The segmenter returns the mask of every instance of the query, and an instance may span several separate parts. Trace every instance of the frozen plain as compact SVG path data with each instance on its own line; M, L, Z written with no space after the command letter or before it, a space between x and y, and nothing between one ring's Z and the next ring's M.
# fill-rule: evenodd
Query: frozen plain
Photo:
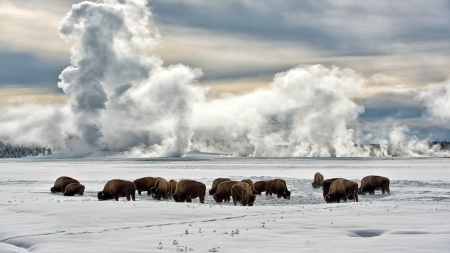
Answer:
M282 159L234 158L206 155L191 155L183 158L151 159L51 159L43 157L35 158L0 160L0 252L201 252L429 252L450 252L450 158L398 158L394 159L322 158L290 158ZM216 177L229 177L233 179L249 178L255 181L279 177L285 179L292 193L290 201L274 197L258 196L254 207L234 206L230 204L215 204L211 196L207 196L205 204L201 205L196 198L193 203L176 203L172 200L157 201L146 195L136 195L136 201L127 202L122 198L118 201L97 202L96 195L108 180L115 178L132 180L146 176L156 176L179 180L185 178L194 179L205 183L208 190ZM391 195L386 195L360 196L360 203L349 202L337 204L324 204L321 189L312 189L311 184L315 172L321 172L325 178L344 177L360 183L361 178L367 175L382 175L391 178ZM86 186L85 196L65 197L60 194L51 194L49 190L56 178L64 175L74 177Z

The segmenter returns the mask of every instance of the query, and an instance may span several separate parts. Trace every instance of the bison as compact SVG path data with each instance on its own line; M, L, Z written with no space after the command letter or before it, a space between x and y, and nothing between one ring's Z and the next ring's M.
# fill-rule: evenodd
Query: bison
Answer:
M254 183L255 193L256 194L262 195L260 194L263 192L265 192L266 185L266 181L258 181Z
M336 179L330 186L329 193L326 195L325 200L328 204L329 203L335 202L340 203L340 200L347 201L347 198L351 195L354 201L354 202L358 202L358 197L357 193L358 189L358 185L356 182L344 179Z
M245 180L241 180L241 182L245 182L245 183L249 184L250 188L251 186L252 194L256 194L256 192L254 184L252 180L248 179L243 179Z
M213 196L214 200L219 203L223 202L221 201L228 202L230 201L231 194L231 190L232 186L240 182L238 181L224 181L218 185L216 193Z
M281 179L272 179L274 180L270 180L266 181L266 196L272 196L272 194L277 194L278 199L279 198L283 197L285 199L290 199L290 198L291 193L287 188L285 180Z
M171 186L169 182L162 178L161 178L157 180L154 186L155 187L152 187L148 193L149 195L152 194L153 198L159 200L161 200L161 198L166 199L168 199L170 195Z
M320 188L322 185L323 180L324 182L324 178L322 174L318 172L316 173L315 173L314 177L314 181L312 183L312 187L315 188Z
M218 178L214 180L211 188L209 191L209 195L214 195L216 193L218 185L223 182L227 181L231 181L231 179L229 178Z
M185 201L190 203L193 199L199 197L200 203L204 204L205 197L206 191L206 187L203 183L192 180L191 180L183 179L185 180L180 180L177 184L175 192L173 195L173 199L177 202L185 202Z
M133 182L135 185L139 195L141 195L141 192L146 191L147 191L148 195L150 195L150 189L155 186L157 180L162 178L158 177L144 177L134 180Z
M372 175L371 176L367 176L362 179L360 188L358 190L358 194L366 195L364 194L368 193L371 195L375 194L375 190L381 190L383 195L386 191L390 196L390 191L389 187L390 181L388 178L380 176L376 176Z
M340 178L333 178L325 180L322 182L323 194L324 200L326 196L329 192L330 187L333 182L338 179L342 179Z
M98 192L98 199L102 201L103 200L116 199L114 200L118 201L119 197L126 197L129 202L131 198L134 202L135 200L135 195L136 187L134 183L133 182L119 179L115 179L108 181L105 185L103 191Z
M170 198L172 198L174 193L175 193L177 182L176 180L172 179L169 181L170 185Z
M231 189L231 193L234 205L236 206L237 201L238 202L243 206L253 206L253 204L256 199L256 194L255 196L252 192L251 186L248 183L244 182L240 182L234 185L233 185Z
M85 186L79 183L72 183L67 185L64 192L64 196L74 196L76 194L83 195L85 188Z
M50 189L52 193L60 192L64 192L67 185L71 184L72 183L79 183L79 181L70 177L65 176L61 176L55 181L54 186Z

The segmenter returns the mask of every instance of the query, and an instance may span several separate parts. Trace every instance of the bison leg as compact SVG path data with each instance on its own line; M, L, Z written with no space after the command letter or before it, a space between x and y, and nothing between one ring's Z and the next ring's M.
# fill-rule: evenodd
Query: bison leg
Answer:
M139 190L138 189L138 194L141 195L141 191Z
M191 203L192 201L192 199L188 198L186 198L186 202Z
M130 194L127 194L126 196L128 202L129 200L130 202L131 198Z
M117 202L119 200L119 196L116 194L115 193L114 197Z
M374 190L370 190L369 193L369 195L374 195L375 193L375 191Z
M199 199L200 199L200 203L204 204L205 199L204 196L200 196Z

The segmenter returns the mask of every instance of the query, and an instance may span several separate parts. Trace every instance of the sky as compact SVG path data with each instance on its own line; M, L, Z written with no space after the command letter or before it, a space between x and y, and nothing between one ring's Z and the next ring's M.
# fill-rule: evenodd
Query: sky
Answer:
M187 0L183 1L167 0L152 0L147 5L152 14L151 19L159 33L155 38L157 45L150 50L161 58L164 67L180 63L194 69L199 68L203 72L196 82L200 87L208 87L207 99L223 98L232 94L246 94L272 86L276 74L304 65L320 64L328 68L351 69L366 80L360 92L348 96L351 100L364 108L356 118L347 123L361 133L375 131L379 128L393 123L407 126L412 133L422 139L437 140L450 140L448 117L436 117L431 108L420 96L432 84L443 86L450 75L450 26L450 1L383 1L369 2L353 1L262 1L246 0L213 1ZM60 81L59 74L70 65L71 47L75 43L63 40L58 31L61 22L73 5L82 1L36 0L0 0L0 104L64 104L69 99L57 85Z

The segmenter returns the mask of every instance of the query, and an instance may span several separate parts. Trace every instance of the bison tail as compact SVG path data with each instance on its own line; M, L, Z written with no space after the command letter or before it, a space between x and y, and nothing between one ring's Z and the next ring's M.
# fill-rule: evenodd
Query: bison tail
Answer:
M232 197L234 205L235 206L236 206L237 194L237 193L236 189L232 189Z

